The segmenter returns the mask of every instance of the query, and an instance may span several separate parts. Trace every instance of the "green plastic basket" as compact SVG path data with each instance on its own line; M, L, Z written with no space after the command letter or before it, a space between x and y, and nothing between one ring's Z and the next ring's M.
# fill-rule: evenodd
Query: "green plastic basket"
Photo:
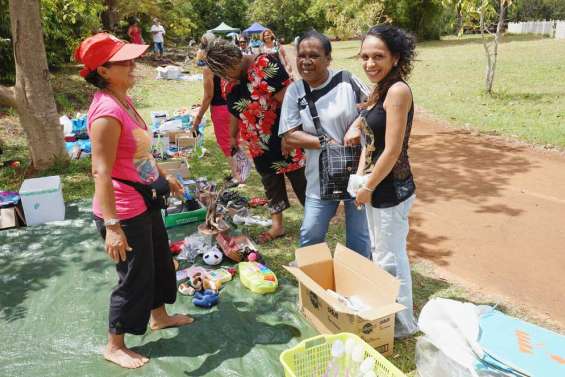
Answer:
M349 333L342 333L334 335L320 335L303 341L294 347L283 352L280 356L280 361L284 367L285 377L323 377L327 370L332 359L331 351L333 343L338 339L345 343L349 338L365 344L365 353L364 358L371 356L376 360L374 368L375 374L379 377L406 377L404 374L382 355L356 335ZM344 376L343 372L338 376Z

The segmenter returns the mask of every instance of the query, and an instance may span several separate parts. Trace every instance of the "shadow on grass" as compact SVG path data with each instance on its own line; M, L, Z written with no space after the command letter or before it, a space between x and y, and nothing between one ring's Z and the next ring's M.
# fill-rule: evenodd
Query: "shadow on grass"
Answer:
M511 93L503 91L496 91L491 96L492 99L505 103L510 102L508 101L530 102L533 104L537 104L537 102L545 100L549 100L554 101L556 97L564 96L565 98L565 93L554 92L546 93Z
M426 41L418 43L418 48L424 48L429 47L433 48L442 47L449 47L462 46L476 44L483 44L480 34L474 34L472 35L465 35L460 38L453 36L445 37L440 40L430 41ZM545 37L533 34L502 34L501 43L522 42L540 40L546 39Z

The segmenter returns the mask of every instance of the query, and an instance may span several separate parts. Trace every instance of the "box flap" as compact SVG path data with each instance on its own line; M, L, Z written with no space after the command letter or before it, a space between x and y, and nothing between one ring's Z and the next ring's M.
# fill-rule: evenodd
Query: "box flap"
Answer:
M324 242L319 244L313 245L297 249L295 252L296 263L298 267L324 289L324 290L329 289L335 290L335 286L333 264L331 253L329 247Z
M366 258L338 243L334 255L334 268L336 288L336 292L348 297L355 296L362 298L364 302L372 307L377 308L383 305L391 304L395 303L399 291L400 281L382 269L376 264Z
M298 267L302 268L307 265L330 261L332 260L331 251L326 243L320 243L313 245L299 248L295 250L295 257Z
M392 314L397 313L405 309L405 306L398 303L391 303L393 304L384 305L377 307L379 308L372 309L368 311L355 313L360 317L364 319L369 321L373 321L378 319Z
M334 298L329 295L324 288L323 288L315 281L309 276L299 268L287 266L283 266L286 270L292 274L298 281L325 301L332 304L338 302Z

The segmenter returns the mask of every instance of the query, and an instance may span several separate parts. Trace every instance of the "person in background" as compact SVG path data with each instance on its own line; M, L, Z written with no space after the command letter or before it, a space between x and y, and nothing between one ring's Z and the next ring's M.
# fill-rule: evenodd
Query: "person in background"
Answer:
M240 35L238 39L238 46L243 55L253 55L253 53L248 45L248 43L246 39L243 35Z
M280 107L287 87L291 81L280 61L271 55L243 56L240 50L230 42L218 38L211 42L206 53L206 59L208 66L213 73L221 77L229 83L226 89L228 106L231 116L230 120L231 144L234 154L238 151L237 136L239 131L242 140L246 142L269 201L269 208L271 212L272 226L270 230L259 235L258 243L265 243L284 235L283 211L290 207L286 189L285 176L290 180L293 190L303 205L306 186L304 171L304 159L301 149L282 149L278 132L280 117Z
M401 281L398 301L407 308L396 315L395 337L405 337L414 334L418 329L413 310L412 283L410 267L407 251L407 237L409 230L408 215L415 199L415 185L409 161L408 150L414 112L413 95L406 80L412 69L415 53L415 39L400 28L390 25L379 25L370 29L362 42L360 53L363 70L375 87L369 98L367 109L362 112L360 118L350 129L343 140L346 145L353 145L363 140L364 147L357 175L363 175L364 185L356 192L356 204L366 206L369 228L374 246L373 259L382 268Z
M118 277L118 283L111 293L108 326L108 342L103 354L106 359L124 368L137 368L148 362L147 358L127 348L125 344L125 334L144 335L149 322L152 330L189 324L193 320L184 314L169 315L164 305L174 303L176 299L176 276L167 236L160 210L149 208L140 193L129 184L149 185L164 176L172 193L182 196L183 186L172 176L166 175L158 167L151 153L152 135L127 93L135 83L135 59L144 53L149 45L129 44L107 33L99 33L84 40L75 51L75 60L85 66L79 74L97 88L88 112L88 131L92 145L92 173L94 180L93 216L97 228L105 242L105 251L114 262Z
M284 47L277 42L276 37L273 32L269 29L265 29L261 34L262 45L260 48L260 53L269 54L273 54L277 55L283 64L288 74L292 77L292 64L288 61L286 53Z
M307 246L325 241L330 222L335 215L341 201L321 199L319 162L322 143L341 143L347 130L359 115L358 106L366 100L369 89L349 72L342 70L330 70L331 56L331 43L327 36L313 30L304 33L297 42L297 67L302 79L295 82L288 87L282 107L279 135L283 136L283 148L304 148L306 152L306 171L307 185L304 217L300 232L300 246ZM348 248L370 259L370 240L365 210L356 207L353 199L343 200L345 211L346 235L346 244ZM310 86L314 104L317 110L322 129L327 137L319 136L305 98L305 84Z
M203 77L204 93L200 108L193 121L193 132L197 132L199 126L206 111L210 108L210 113L216 139L218 145L229 162L233 172L233 163L231 155L230 132L230 114L228 110L226 100L222 94L222 81L220 77L216 75L205 65L203 68ZM197 55L197 59L206 62L206 50L210 42L214 40L215 36L211 33L207 33L202 36L200 49Z
M139 20L135 18L134 18L128 29L127 33L130 39L131 43L138 44L144 44L144 42L142 36L142 30L140 26L139 25Z
M157 53L160 60L163 56L164 48L164 36L166 32L164 28L161 24L158 18L154 18L153 23L150 30L151 31L154 45L154 51L156 55Z

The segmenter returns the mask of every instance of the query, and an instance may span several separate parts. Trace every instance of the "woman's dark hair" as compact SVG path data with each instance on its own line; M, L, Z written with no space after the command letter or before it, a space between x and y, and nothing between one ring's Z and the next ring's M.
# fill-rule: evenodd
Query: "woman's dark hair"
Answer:
M102 77L96 70L89 72L88 74L85 78L85 80L96 87L100 89L104 89L108 87L109 84L107 80Z
M413 67L413 63L415 56L415 52L416 42L414 37L402 29L389 24L382 24L370 28L363 40L363 43L366 37L371 36L378 38L384 42L393 56L398 57L398 61L385 78L379 82L371 94L368 101L370 105L376 103L378 99L384 97L391 86L396 82L400 80L406 80L411 72Z
M221 38L216 38L208 43L206 50L206 62L211 71L218 76L225 78L227 77L227 71L231 68L241 64L243 55L239 47L228 41Z
M298 50L300 45L304 40L309 39L316 39L320 41L326 56L331 56L332 48L330 39L325 35L319 32L314 29L312 29L303 33L299 38L297 42L296 48L298 52Z

